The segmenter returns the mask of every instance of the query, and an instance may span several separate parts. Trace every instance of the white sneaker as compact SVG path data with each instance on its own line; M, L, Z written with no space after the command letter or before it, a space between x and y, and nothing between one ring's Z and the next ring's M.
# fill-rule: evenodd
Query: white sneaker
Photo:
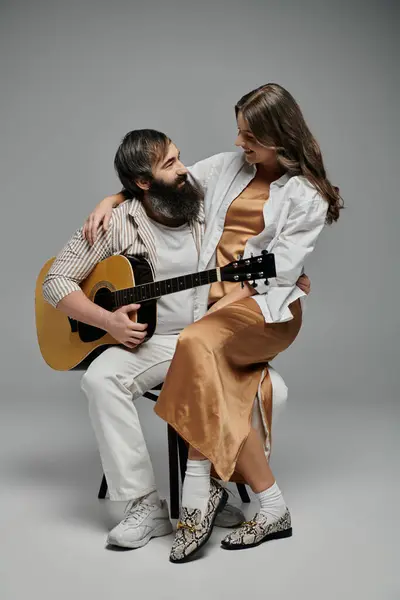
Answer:
M129 501L125 509L125 516L121 522L109 532L107 539L107 544L131 548L138 548L147 544L151 538L164 536L170 534L173 529L169 517L167 505L165 501L161 499L160 504L151 502L147 497Z
M215 521L215 526L225 528L233 528L243 524L246 519L244 514L241 509L228 503L227 503L224 508L221 512L217 514Z

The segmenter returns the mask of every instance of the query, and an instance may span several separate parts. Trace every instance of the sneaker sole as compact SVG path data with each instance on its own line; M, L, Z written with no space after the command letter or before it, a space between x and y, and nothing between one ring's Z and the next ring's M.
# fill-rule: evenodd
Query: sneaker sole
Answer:
M153 538L158 537L162 537L171 534L173 531L172 523L168 525L170 526L166 527L160 528L151 532L146 536L140 540L134 542L112 541L107 538L107 544L111 546L115 546L134 549L139 548L144 546Z
M216 522L214 523L214 527L217 527L223 529L235 529L241 526L245 520L245 518L242 518L239 522L239 520L235 522L229 523L223 522L225 523Z
M233 529L238 527L242 525L245 521L245 515L239 513L236 518L231 515L231 522L229 522L229 517L225 516L223 510L219 513L218 513L215 521L214 526L217 527L229 529Z
M207 542L211 535L213 530L216 517L225 507L228 500L228 493L223 489L223 494L221 498L220 502L216 510L208 533L200 545L190 554L182 559L177 560L169 558L170 562L177 564L188 562L193 559L196 554L200 551Z
M271 540L282 539L286 538L291 537L293 532L292 528L282 531L269 534L257 542L250 544L232 544L221 542L221 548L228 550L238 550L256 547L263 543Z

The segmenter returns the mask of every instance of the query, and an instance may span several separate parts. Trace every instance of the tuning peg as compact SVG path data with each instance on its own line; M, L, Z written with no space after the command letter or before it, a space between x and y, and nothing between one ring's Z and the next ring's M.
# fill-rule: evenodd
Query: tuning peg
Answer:
M240 283L242 290L244 287L244 282L243 279Z
M252 287L257 288L258 286L258 285L255 280L252 282Z
M265 279L265 283L264 281L265 285L269 285L269 283L268 279Z
M244 255L239 253L237 256L237 259L235 259L239 261L242 260L243 256Z
M268 251L264 249L264 250L261 251L262 256L263 255L267 255L268 253Z

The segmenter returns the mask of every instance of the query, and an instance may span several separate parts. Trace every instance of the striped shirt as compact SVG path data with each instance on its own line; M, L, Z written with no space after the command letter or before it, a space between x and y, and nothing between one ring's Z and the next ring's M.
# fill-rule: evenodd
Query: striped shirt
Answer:
M134 199L126 201L113 210L112 218L107 231L99 230L95 243L91 246L83 236L81 228L77 231L55 259L43 283L43 295L46 301L55 307L66 296L72 292L80 290L80 283L86 279L95 266L101 261L113 255L129 255L147 258L155 274L157 266L157 255L154 237L146 212L140 200ZM199 254L204 232L204 209L202 203L198 219L189 223Z

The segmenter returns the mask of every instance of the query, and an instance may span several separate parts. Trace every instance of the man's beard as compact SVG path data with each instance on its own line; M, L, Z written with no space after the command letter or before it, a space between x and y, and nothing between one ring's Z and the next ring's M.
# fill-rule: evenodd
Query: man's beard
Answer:
M203 193L200 187L195 183L188 180L187 176L181 176L175 180L174 184L167 184L159 179L154 179L150 186L148 196L148 201L154 213L169 219L178 220L189 222L198 218L200 210L200 206L203 199ZM178 185L184 181L184 185Z

